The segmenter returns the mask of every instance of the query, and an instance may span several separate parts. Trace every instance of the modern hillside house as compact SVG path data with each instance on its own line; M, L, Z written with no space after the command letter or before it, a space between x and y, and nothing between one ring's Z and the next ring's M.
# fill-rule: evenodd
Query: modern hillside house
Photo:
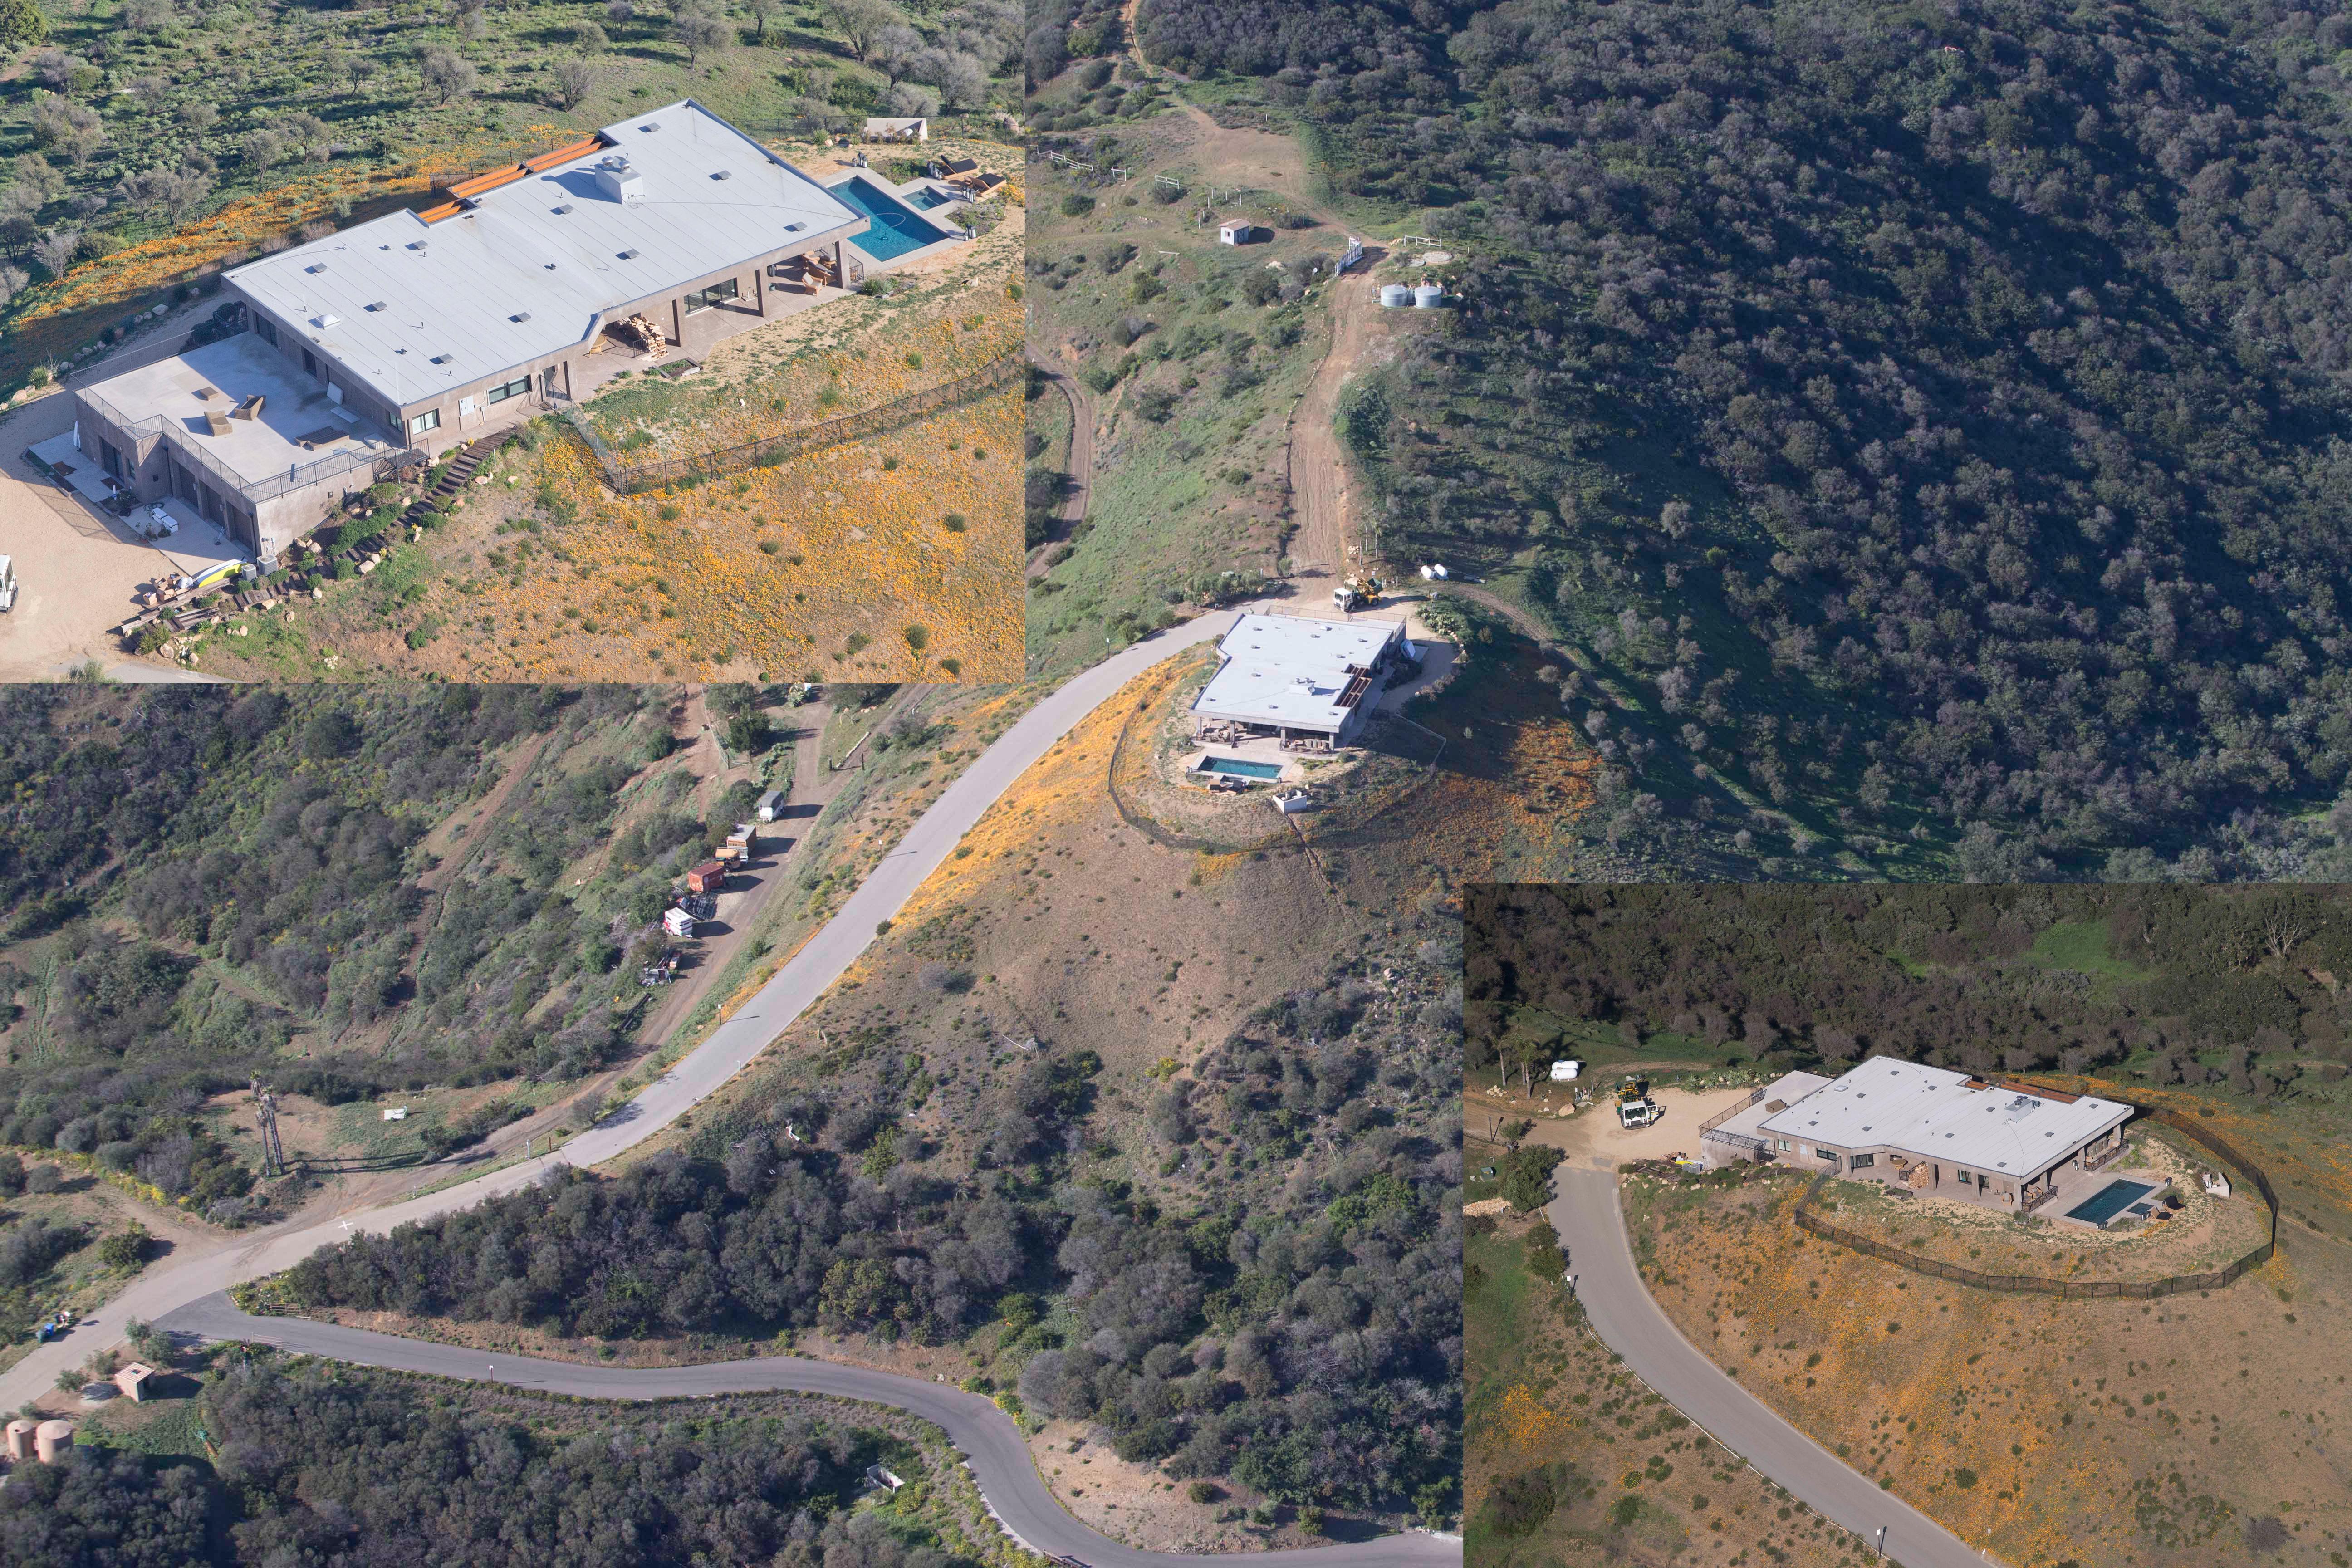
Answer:
M690 100L667 105L528 161L452 184L434 206L390 215L226 273L230 335L76 389L76 446L121 510L175 497L265 563L404 456L411 461L583 396L639 354L699 356L719 339L769 319L782 294L855 285L859 264L843 247L868 221L823 185Z
M1219 730L1233 737L1270 736L1286 742L1306 739L1349 746L1360 735L1391 673L1417 658L1402 621L1326 621L1299 616L1242 615L1218 645L1221 666L1192 703L1196 731Z
M1915 1193L1957 1197L2021 1212L2036 1208L2080 1176L2097 1170L2125 1150L2124 1125L2135 1112L2124 1103L1981 1077L1874 1055L1835 1079L1803 1072L1786 1074L1739 1110L1702 1129L1700 1142L1708 1164L1717 1167L1738 1161L1769 1161L1878 1181Z

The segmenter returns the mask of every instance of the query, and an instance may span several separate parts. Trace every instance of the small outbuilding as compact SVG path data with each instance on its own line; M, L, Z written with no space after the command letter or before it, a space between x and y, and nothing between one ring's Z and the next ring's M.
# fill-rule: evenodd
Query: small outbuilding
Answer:
M1246 220L1228 220L1219 226L1219 242L1228 246L1239 246L1271 241L1274 233L1270 228L1254 224Z
M155 1374L155 1368L133 1361L113 1373L112 1383L121 1393L136 1402L143 1402L146 1387Z
M723 888L728 873L728 868L721 861L712 860L693 868L687 874L687 889L692 893L715 893Z

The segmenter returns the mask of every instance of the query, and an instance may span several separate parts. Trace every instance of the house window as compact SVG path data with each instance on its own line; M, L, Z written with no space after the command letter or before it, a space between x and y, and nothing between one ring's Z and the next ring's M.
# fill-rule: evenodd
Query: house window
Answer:
M1781 1152L1786 1152L1790 1150L1792 1146L1790 1141L1786 1139L1779 1139L1775 1141L1777 1149Z
M1849 1162L1850 1168L1858 1169L1873 1166L1874 1163L1874 1154L1865 1154L1853 1155Z
M274 322L256 312L255 320L255 331L263 340L274 347L278 344L278 333Z
M411 435L421 435L438 428L441 423L440 412L437 408L427 410L411 418L409 427Z
M685 296L685 308L688 313L714 307L723 302L736 300L739 295L739 281L731 278Z
M499 386L489 388L485 395L486 403L494 404L517 396L529 395L531 384L530 377L527 374L515 380Z

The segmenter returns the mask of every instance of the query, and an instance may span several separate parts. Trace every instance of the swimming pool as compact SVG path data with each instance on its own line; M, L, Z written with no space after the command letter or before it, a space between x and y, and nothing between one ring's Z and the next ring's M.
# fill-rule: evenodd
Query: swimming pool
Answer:
M947 233L922 219L901 200L863 176L856 175L829 188L843 203L870 219L868 231L852 237L850 243L877 261L892 260L949 237Z
M2065 1217L2102 1226L2156 1188L2151 1184L2117 1178L2089 1199L2066 1213Z
M1211 756L1203 758L1196 766L1196 771L1259 779L1273 779L1280 776L1283 766L1275 763L1245 761L1238 759Z
M952 199L926 185L902 198L909 205L917 209L928 210L946 205Z

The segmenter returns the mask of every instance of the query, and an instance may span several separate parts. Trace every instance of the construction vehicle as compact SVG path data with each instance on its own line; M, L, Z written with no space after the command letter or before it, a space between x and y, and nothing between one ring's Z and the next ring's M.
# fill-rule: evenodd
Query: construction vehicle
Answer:
M1377 576L1359 577L1350 576L1332 591L1335 606L1344 613L1350 613L1360 608L1368 608L1377 604L1384 585Z
M1663 1114L1662 1108L1648 1096L1646 1083L1630 1077L1617 1090L1616 1110L1622 1127L1629 1129L1649 1126L1657 1121Z

